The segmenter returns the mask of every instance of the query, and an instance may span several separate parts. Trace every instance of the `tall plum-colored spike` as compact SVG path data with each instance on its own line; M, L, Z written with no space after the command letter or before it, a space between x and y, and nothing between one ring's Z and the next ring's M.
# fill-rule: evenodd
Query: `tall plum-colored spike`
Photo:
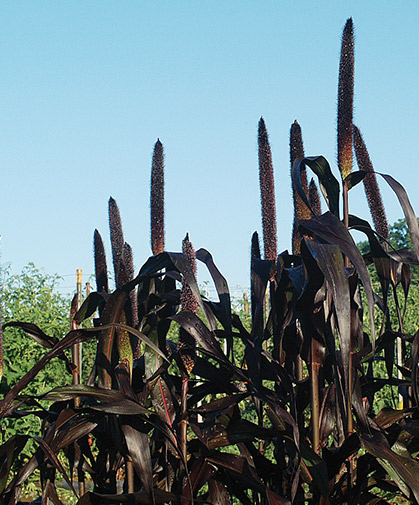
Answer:
M126 241L123 246L122 260L126 268L127 276L128 276L128 280L132 280L134 277L134 263L133 258L132 247Z
M376 231L384 238L388 240L390 231L381 195L370 157L366 146L360 131L354 124L353 134L354 132L354 144L356 157L359 169L370 173L364 177L363 182L366 195L371 214Z
M192 291L185 279L183 283L181 295L181 302L183 310L188 310L196 314L198 313L198 303L192 292ZM182 251L187 257L192 267L193 272L196 277L197 271L196 256L195 251L193 245L189 239L189 235L187 233L182 242Z
M293 223L292 242L292 248L293 254L300 254L301 241L301 237L298 231L298 221L302 219L310 219L310 211L298 194L295 188L293 186L294 221ZM292 169L294 162L298 159L304 158L304 151L301 128L296 119L290 128L290 164ZM304 168L300 173L301 184L307 196L308 194L307 174Z
M293 165L295 160L304 157L304 151L301 128L297 120L295 120L291 126L290 131L290 160L291 166ZM305 168L304 171L304 176L301 170L301 179L303 187L306 191L307 187L307 178Z
M352 167L352 157L353 143L352 139L353 119L354 87L354 34L352 18L348 18L343 31L339 72L338 97L337 130L337 146L338 166L341 174L343 180L351 173Z
M180 331L179 340L180 354L187 373L190 374L194 365L196 354L196 347L195 340L185 330L181 329ZM198 314L198 302L193 294L191 289L186 280L183 280L181 295L182 310L187 310L193 312L194 314ZM197 272L196 257L193 245L189 239L189 235L187 233L182 242L182 253L188 258L195 276Z
M122 260L124 264L129 280L133 280L135 273L134 268L134 264L132 248L129 244L125 242L124 244L123 251ZM132 319L131 323L133 327L138 327L138 305L136 291L135 289L130 292L131 315Z
M312 178L309 185L309 190L308 194L309 198L309 202L315 214L316 215L320 216L322 214L321 203L319 192L316 184L313 178Z
M154 146L153 156L152 158L150 203L151 219L151 247L154 256L164 251L165 242L164 215L164 159L163 146L159 139L158 139Z
M277 234L276 211L273 167L271 150L267 131L265 123L261 116L259 123L258 133L259 174L261 199L263 236L264 246L264 258L270 260L276 260L277 256Z
M94 262L95 266L96 288L98 292L108 292L108 285L107 264L105 251L103 241L99 231L95 228L94 235Z
M115 284L118 289L121 284L119 279L120 273L120 268L122 257L124 243L124 239L122 227L122 223L120 215L119 209L115 200L110 196L109 203L109 220L111 244L114 269L115 277Z

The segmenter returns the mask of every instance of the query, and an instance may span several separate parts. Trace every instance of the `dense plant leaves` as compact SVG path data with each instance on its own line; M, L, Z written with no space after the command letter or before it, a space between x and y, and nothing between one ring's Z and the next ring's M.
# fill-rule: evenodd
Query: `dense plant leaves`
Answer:
M270 489L266 487L266 494L268 505L291 505L291 502L283 497L280 496Z
M231 505L230 497L224 485L218 481L214 479L208 479L209 495L209 501L215 505Z
M39 398L51 401L64 401L73 399L77 397L87 397L110 404L127 401L128 402L133 402L117 390L110 390L78 384L80 385L64 386L60 386L53 389L49 392L42 395Z
M189 472L189 479L184 479L183 491L182 502L181 500L182 505L192 502L193 498L202 487L205 484L217 473L217 468L206 460L207 459L199 458L194 460Z
M374 418L374 422L383 429L386 429L403 419L405 419L413 414L413 409L401 409L383 408Z
M329 492L329 484L327 468L326 462L312 450L308 444L304 440L300 440L300 447L302 462L305 466L307 472L308 472L317 488L324 497L328 496Z
M176 502L178 498L176 494L159 489L154 489L152 501L146 491L140 491L135 493L109 494L101 494L92 492L88 492L80 498L76 505L102 505L106 503L130 503L128 504L137 503L144 505L164 504L165 503Z
M300 197L314 215L301 181L301 171L305 169L308 165L318 177L321 190L331 212L339 219L339 198L340 188L339 183L332 173L328 161L322 156L317 156L315 157L307 157L302 159L298 159L295 161L291 171L292 182Z
M402 425L402 429L404 430L415 437L415 438L419 438L419 421L412 421L408 420Z
M128 450L133 462L135 470L143 485L145 490L149 497L151 502L154 501L153 478L151 455L149 443L147 434L137 430L126 421L122 423L122 430L124 434Z
M144 377L150 390L153 404L157 413L164 422L172 427L175 416L175 399L165 379L159 371L161 370L162 361L160 353L155 352L154 348L150 351L145 353L144 357L145 367L145 372ZM159 344L159 328L157 324L151 329L149 336L155 347Z
M202 348L223 363L230 364L214 335L195 314L189 311L182 311L171 318L189 333L197 342Z
M207 457L207 461L212 463L219 467L221 466L225 471L230 472L237 479L246 480L247 486L260 492L264 492L266 488L263 482L257 474L252 466L249 465L245 457L231 454L212 451L210 455Z
M213 316L208 310L203 302L198 285L189 260L184 254L180 253L163 252L148 259L146 263L142 267L138 276L139 279L158 274L162 275L160 271L164 268L168 271L174 270L182 274L190 287L192 292L200 307L202 309L208 320L211 330L216 330L216 323Z
M65 428L58 431L51 445L56 452L67 447L76 441L78 441L93 431L98 425L98 421L92 416L82 416L84 417L79 417L74 421L68 424Z
M29 438L28 436L24 435L15 435L10 438L3 444L0 447L0 496L6 487L10 471L13 463L16 457L21 453L25 446Z
M360 441L358 435L354 433L348 437L338 449L323 449L323 453L322 455L327 465L328 474L329 480L330 480L340 473L343 464L352 457L352 455L356 454L360 447Z
M222 318L221 322L228 333L231 331L231 303L228 285L226 280L220 272L214 262L211 254L205 249L201 248L196 253L196 258L204 263L207 267L215 284L215 285L220 302Z
M362 256L355 244L351 235L343 223L338 220L335 216L328 212L311 220L301 221L301 225L315 235L331 244L337 245L341 250L343 254L349 258L359 275L364 288L367 300L370 320L370 325L371 337L374 347L375 341L374 316L374 298L369 274Z
M128 292L124 289L118 289L111 294L103 310L101 321L103 326L106 326L106 329L102 328L102 332L98 340L96 360L96 364L98 376L98 383L100 388L111 389L113 383L115 379L113 370L117 363L112 358L113 346L117 331L117 327L113 324L120 323L123 318L124 309L128 296Z
M248 393L243 393L239 394L229 395L223 398L220 398L204 404L189 410L192 412L200 413L202 414L207 413L218 412L238 403L248 396Z
M419 462L413 458L401 456L392 451L384 435L377 433L365 434L360 435L361 444L366 450L380 461L388 462L390 464L385 466L386 470L389 470L389 465L412 491L417 501L419 501L419 482L417 478L419 471Z
M98 327L98 329L103 330L110 328L115 328L123 330L137 337L141 341L151 348L161 358L169 364L169 361L165 355L153 341L143 333L139 331L132 327L122 323L111 323L109 324Z
M326 389L323 394L323 399L320 412L320 443L321 445L325 444L334 429L336 420L335 417L336 401L335 396L336 394L335 385L331 383Z
M58 496L57 491L54 485L51 481L47 481L47 482L43 490L42 496L42 500L45 504L50 502L54 505L62 505L62 503Z
M333 244L325 244L313 240L305 239L306 244L313 257L314 257L327 281L333 297L338 323L342 363L344 368L346 396L349 394L349 360L351 348L350 309L350 294L348 282L345 274L343 257L340 248Z
M62 475L67 484L76 496L78 496L63 466L59 460L57 456L55 451L51 448L45 440L39 437L33 437L34 439L40 446L45 453L48 458L54 466Z
M224 423L218 422L207 430L202 430L203 439L209 449L214 449L220 447L224 447L246 441L253 441L257 439L269 439L279 435L276 430L271 430L266 428L260 427L255 424L245 420L238 420L236 421L232 421L226 425L223 426Z

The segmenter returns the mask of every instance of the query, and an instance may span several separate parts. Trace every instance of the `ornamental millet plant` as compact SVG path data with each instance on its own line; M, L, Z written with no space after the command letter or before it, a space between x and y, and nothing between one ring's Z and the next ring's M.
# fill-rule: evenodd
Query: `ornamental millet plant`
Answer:
M354 35L352 18L348 18L343 31L339 69L338 90L337 131L337 160L343 183L343 207L344 223L347 228L349 227L349 206L348 195L349 187L346 179L350 174L352 170L353 146L353 113L354 91ZM352 361L353 345L352 341L350 346L349 379L349 394L347 406L348 416L348 434L352 433L353 429L353 421L351 412L352 408L352 390L353 384ZM350 267L349 259L345 256L345 266Z
M39 446L28 462L22 463L20 444L26 443L26 434L0 441L0 503L19 503L20 486L38 466L41 473L42 499L61 505L56 489L64 478L71 489L75 474L81 490L77 505L92 505L105 503L186 504L302 505L387 504L391 501L419 503L418 421L419 405L417 382L419 355L417 330L393 331L393 318L377 304L388 327L373 349L374 308L370 278L363 257L339 217L340 187L325 157L319 156L296 161L297 153L304 157L298 124L291 148L292 177L301 199L307 198L306 166L317 174L329 212L321 213L318 189L311 180L307 196L315 216L301 220L301 254L277 253L275 206L261 204L271 228L264 231L265 260L261 255L257 232L252 236L251 259L252 326L232 309L228 284L206 252L195 252L187 234L182 244L182 253L164 251L164 228L163 149L159 140L154 147L152 172L158 171L151 188L151 242L154 255L147 259L134 279L132 250L124 240L117 204L112 202L113 251L118 288L109 294L104 247L99 233L95 231L94 242L97 287L73 318L77 325L100 308L93 328L80 328L61 339L51 338L27 323L9 321L6 325L18 327L47 347L48 353L0 401L0 419L7 416L7 422L30 415L39 416L45 428L37 439ZM97 358L87 383L56 388L41 397L20 394L44 365L74 343L92 338L98 339ZM409 409L377 409L376 394L383 383L394 388L401 384L389 371L395 360L385 353L388 378L376 373L381 350L402 337L411 355L403 364L403 384L409 388ZM259 125L261 200L274 202L272 160L264 120ZM201 299L195 275L195 256L209 267L219 301ZM412 236L419 237L418 225L404 189L393 179L390 185L405 204L404 209ZM121 340L134 345L141 340L143 352L134 356L134 366L124 357ZM356 360L349 370L353 375L353 388L347 387L349 344L356 341ZM405 295L409 288L408 265L395 255L394 264L405 273ZM365 327L361 288L369 304L370 327ZM85 494L81 485L84 471L95 486ZM379 244L371 254L388 262L388 256ZM130 327L130 310L138 313L138 327ZM33 408L40 400L53 402L47 409ZM128 296L134 289L138 306L134 310ZM231 341L232 352L223 352L222 340ZM351 269L345 269L343 254L351 258ZM179 346L171 340L174 335L180 325ZM271 294L269 307L264 301L267 285ZM12 460L23 466L13 475ZM353 410L356 425L345 422ZM355 180L342 175L344 185ZM380 280L386 276L376 267ZM299 359L303 375L295 365Z
M180 423L180 445L186 462L187 456L187 400L189 385L189 377L194 366L196 355L196 344L194 338L182 328L180 328L179 337L179 352L184 368L181 372L182 379L181 394L181 404L182 420ZM186 279L183 279L182 283L181 298L181 306L182 310L189 311L196 315L198 314L198 309L199 305ZM189 235L187 233L182 242L182 252L187 258L191 266L193 274L196 278L197 271L196 258L195 250L192 243L189 239Z

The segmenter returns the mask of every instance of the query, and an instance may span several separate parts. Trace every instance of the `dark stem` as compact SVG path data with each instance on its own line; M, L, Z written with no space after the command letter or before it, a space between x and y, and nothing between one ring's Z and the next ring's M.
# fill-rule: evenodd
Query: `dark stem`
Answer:
M312 442L314 451L318 454L320 454L320 410L319 387L319 377L320 363L318 359L319 350L319 343L312 337L311 346L311 398L312 416L311 418L313 435Z
M184 460L186 464L187 458L187 430L188 424L186 416L187 414L187 404L188 382L189 378L186 373L182 373L181 398L181 410L180 433L180 448L182 452Z

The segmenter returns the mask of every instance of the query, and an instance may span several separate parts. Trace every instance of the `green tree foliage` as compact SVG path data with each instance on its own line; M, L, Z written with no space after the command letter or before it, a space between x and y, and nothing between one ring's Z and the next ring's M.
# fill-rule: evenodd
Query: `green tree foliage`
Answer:
M10 275L8 270L3 272L3 281L1 294L3 323L11 321L20 321L34 323L48 335L52 337L61 338L70 330L69 317L70 298L56 291L61 278L57 275L50 275L36 267L33 263L29 263L20 274ZM36 342L28 337L21 329L7 327L4 332L4 347L5 368L0 390L3 394L45 354L45 349ZM28 387L26 392L32 394L40 394L50 389L52 385L64 384L67 380L64 362L58 360L43 369Z

